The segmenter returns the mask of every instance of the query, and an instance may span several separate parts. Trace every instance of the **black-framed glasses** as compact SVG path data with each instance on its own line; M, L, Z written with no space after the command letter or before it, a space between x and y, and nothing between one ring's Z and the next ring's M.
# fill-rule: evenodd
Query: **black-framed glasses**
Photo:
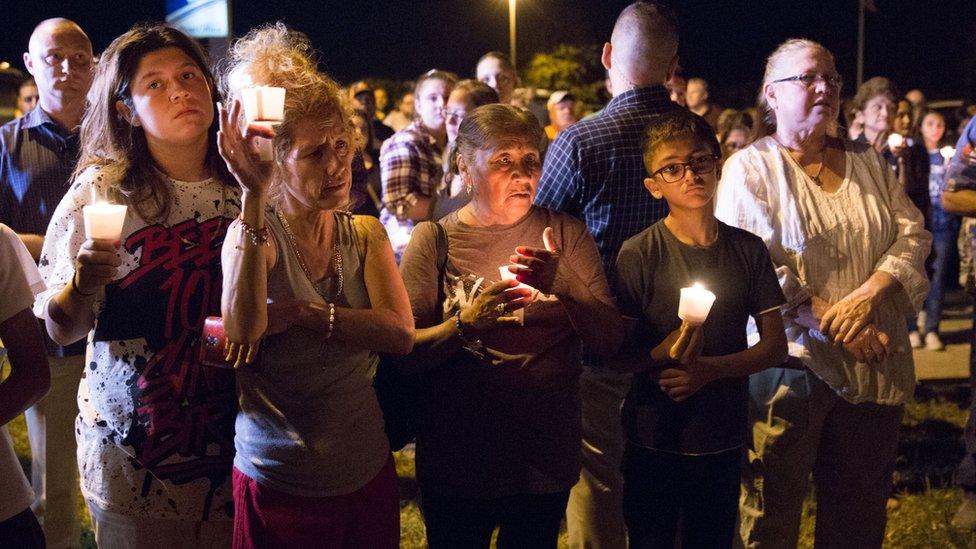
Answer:
M652 179L659 174L665 183L677 183L684 179L686 175L686 170L690 168L693 173L697 175L701 175L709 173L716 169L717 161L717 157L713 155L706 155L693 158L688 162L677 162L669 164L657 170L651 174Z
M843 78L838 74L828 74L806 73L805 74L797 75L772 81L771 83L777 83L793 81L799 82L808 88L812 88L818 81L822 81L833 88L838 89L843 85Z

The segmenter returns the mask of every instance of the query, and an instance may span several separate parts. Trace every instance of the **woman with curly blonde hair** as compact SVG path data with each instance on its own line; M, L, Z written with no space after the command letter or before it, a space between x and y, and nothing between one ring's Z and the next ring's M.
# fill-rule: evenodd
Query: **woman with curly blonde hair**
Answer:
M230 355L236 359L240 410L237 418L233 480L235 506L234 547L312 546L317 547L397 547L399 540L399 506L395 471L372 381L377 352L407 354L413 343L413 322L409 302L384 229L374 217L349 215L343 209L349 202L353 155L363 144L335 82L319 71L308 40L280 24L251 31L232 48L227 78L232 107L220 111L219 151L242 189L242 214L231 226L221 255L225 271L222 305ZM284 121L271 132L252 125L242 131L240 89L254 84L285 87ZM273 138L274 161L262 163L254 152L253 136Z

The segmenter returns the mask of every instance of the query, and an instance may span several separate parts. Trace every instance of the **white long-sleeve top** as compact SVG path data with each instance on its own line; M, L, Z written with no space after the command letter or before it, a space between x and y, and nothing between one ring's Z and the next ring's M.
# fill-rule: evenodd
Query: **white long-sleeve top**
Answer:
M913 205L883 158L869 146L845 140L845 172L843 182L834 193L825 193L772 137L766 137L730 157L723 167L723 174L716 196L716 217L729 224L743 228L761 237L767 246L788 303L784 316L791 354L851 403L870 402L889 405L903 404L911 398L915 387L914 364L906 326L905 315L919 310L929 289L924 264L931 247L931 234L924 229L922 213ZM795 308L815 295L833 304L848 295L878 270L889 273L901 283L904 291L877 308L876 325L891 336L894 353L881 363L873 365L857 362L853 355L831 343L821 331L808 329L795 322Z

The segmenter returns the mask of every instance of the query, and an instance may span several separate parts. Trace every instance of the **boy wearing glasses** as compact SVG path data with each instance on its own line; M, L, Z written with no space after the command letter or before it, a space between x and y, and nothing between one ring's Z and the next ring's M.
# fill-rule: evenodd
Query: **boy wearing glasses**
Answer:
M619 307L630 330L617 367L637 372L621 413L626 442L624 464L624 514L632 547L673 547L680 523L682 544L691 547L730 547L733 541L743 449L747 432L748 374L783 363L788 353L780 307L785 301L764 242L756 236L718 221L713 214L713 200L718 180L719 145L707 121L686 109L660 115L645 129L642 147L644 163L650 176L643 181L649 193L668 202L670 214L624 243L617 258L614 281ZM680 289L698 282L717 296L703 325L693 326L677 318ZM753 316L761 338L752 348L747 344L747 322Z

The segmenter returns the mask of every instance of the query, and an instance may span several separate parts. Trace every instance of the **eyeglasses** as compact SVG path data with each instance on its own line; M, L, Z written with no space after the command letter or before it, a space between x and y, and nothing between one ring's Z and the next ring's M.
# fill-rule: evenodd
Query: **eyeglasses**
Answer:
M466 110L450 109L444 109L443 113L446 119L456 119L460 121L464 119L466 115Z
M822 81L831 87L839 89L843 83L843 78L838 74L828 74L806 73L807 74L797 75L772 81L771 83L779 83L783 82L796 81L801 83L809 89L813 87L818 81Z
M716 167L717 157L713 155L707 155L694 158L687 162L678 162L667 165L652 173L651 178L660 175L665 183L676 183L682 181L686 175L686 170L690 168L693 173L697 175L702 175L712 172Z

